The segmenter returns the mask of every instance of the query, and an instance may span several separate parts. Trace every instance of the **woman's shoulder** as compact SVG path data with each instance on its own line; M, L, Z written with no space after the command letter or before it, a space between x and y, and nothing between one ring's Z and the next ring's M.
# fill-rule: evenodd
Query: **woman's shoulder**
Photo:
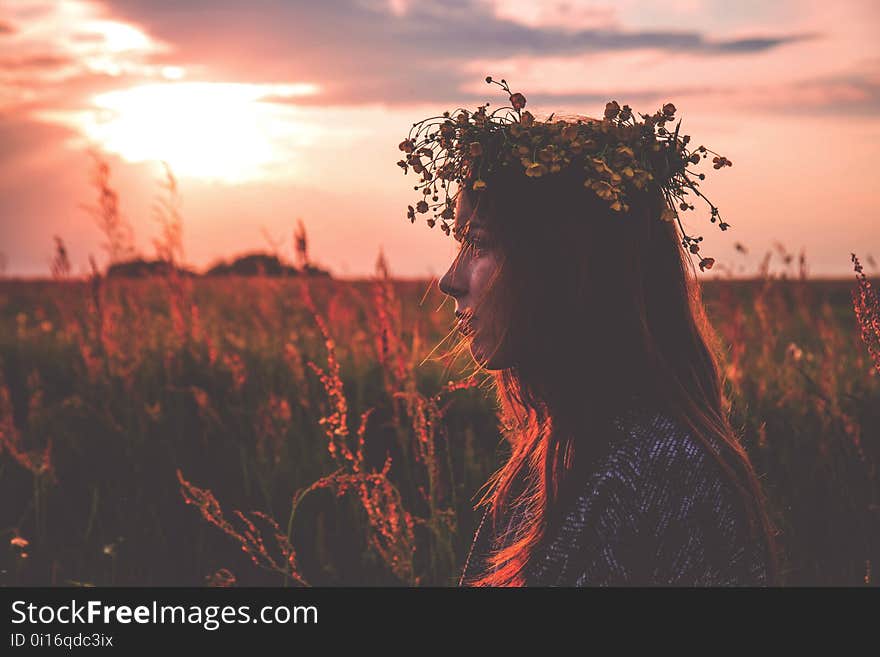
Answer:
M697 484L700 478L718 479L722 474L716 455L720 454L722 447L719 438L712 436L701 439L668 412L651 408L635 408L618 415L613 422L616 432L611 438L608 450L595 473L601 478L617 479L623 484L631 484L630 489L641 493L640 498L652 498L653 486Z
M717 438L708 438L708 444L696 437L694 433L663 411L638 408L619 416L615 422L617 431L603 460L582 487L579 495L564 520L560 536L576 537L569 546L550 548L550 552L565 553L570 567L583 558L581 579L587 582L598 580L659 583L703 582L712 583L760 582L764 574L758 548L746 536L746 522L735 486L725 475L715 455L721 447Z

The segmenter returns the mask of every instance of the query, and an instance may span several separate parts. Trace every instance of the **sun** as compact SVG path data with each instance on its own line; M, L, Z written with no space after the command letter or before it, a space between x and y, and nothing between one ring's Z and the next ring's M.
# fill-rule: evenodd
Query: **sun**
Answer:
M291 160L297 146L307 146L316 138L315 128L297 120L296 107L287 99L316 92L314 85L266 85L234 83L188 82L163 82L103 93L93 98L94 110L77 114L75 121L83 135L106 151L114 153L131 162L166 160L177 175L235 183L264 179L280 168L290 172Z

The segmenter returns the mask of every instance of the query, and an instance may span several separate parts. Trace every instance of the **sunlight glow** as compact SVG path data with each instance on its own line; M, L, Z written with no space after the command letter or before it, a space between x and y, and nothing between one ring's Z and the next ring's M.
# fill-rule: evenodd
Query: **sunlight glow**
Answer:
M149 51L152 44L150 38L139 29L132 25L110 20L83 21L80 27L86 34L100 35L103 40L104 47L112 53L118 53L130 51L138 51L142 52Z
M177 175L235 183L264 179L282 167L289 175L297 147L307 147L317 136L316 127L297 120L296 106L287 103L266 102L267 99L289 98L315 93L318 89L311 84L276 85L194 82L171 82L145 85L101 94L92 99L97 110L67 114L66 121L106 151L114 153L131 162L166 160Z

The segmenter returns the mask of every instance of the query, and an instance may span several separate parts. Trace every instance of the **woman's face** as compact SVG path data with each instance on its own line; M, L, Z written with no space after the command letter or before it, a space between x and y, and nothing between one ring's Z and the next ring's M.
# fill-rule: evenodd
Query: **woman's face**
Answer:
M460 318L459 329L470 338L469 346L472 356L488 370L502 369L510 366L510 360L501 343L504 331L499 313L491 311L492 303L488 296L489 284L500 264L500 252L486 225L477 214L472 212L469 200L463 192L459 197L455 233L460 243L460 248L448 270L439 282L440 290L456 300L456 316Z

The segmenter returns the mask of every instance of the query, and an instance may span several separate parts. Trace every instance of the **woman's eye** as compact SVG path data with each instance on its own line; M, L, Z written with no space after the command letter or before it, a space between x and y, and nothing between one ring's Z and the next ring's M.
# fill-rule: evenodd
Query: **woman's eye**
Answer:
M480 254L485 251L488 247L488 242L481 238L468 238L465 243L476 253Z

